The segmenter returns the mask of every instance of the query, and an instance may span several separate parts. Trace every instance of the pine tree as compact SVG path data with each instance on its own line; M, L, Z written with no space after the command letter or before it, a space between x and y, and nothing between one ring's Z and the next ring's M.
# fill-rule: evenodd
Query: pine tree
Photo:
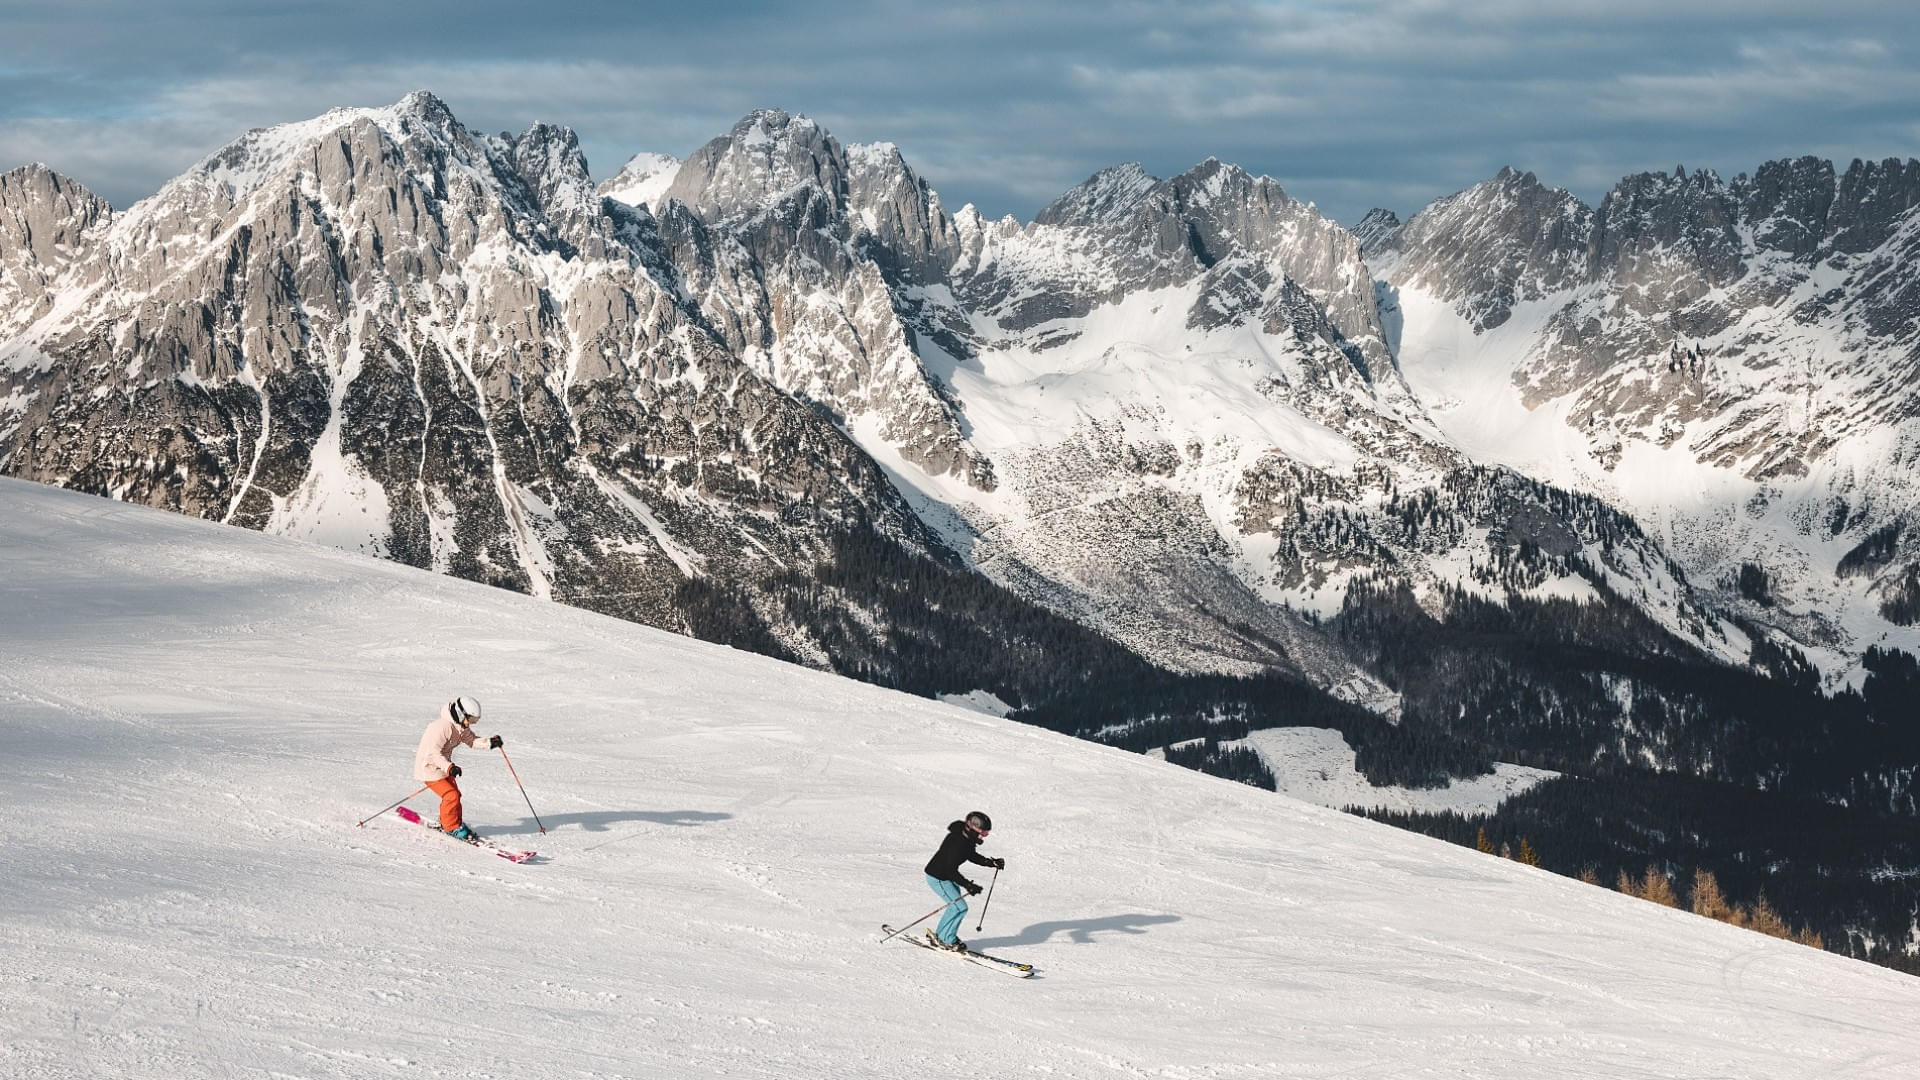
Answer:
M1476 842L1476 847L1479 852L1486 854L1495 854L1495 849L1484 826L1481 826L1478 831Z
M1734 910L1733 906L1728 902L1715 877L1709 870L1696 869L1691 890L1691 909L1694 913L1717 920L1731 922Z
M1824 939L1822 935L1809 928L1791 934L1791 940L1810 947L1824 950Z
M1520 842L1518 861L1528 866L1537 867L1541 864L1537 851L1532 846L1529 840L1523 837Z
M1757 898L1749 915L1748 928L1767 935L1780 938L1791 938L1792 934L1783 919L1762 894Z
M1650 865L1642 882L1639 894L1643 899L1669 907L1679 907L1678 900L1670 880L1665 873Z

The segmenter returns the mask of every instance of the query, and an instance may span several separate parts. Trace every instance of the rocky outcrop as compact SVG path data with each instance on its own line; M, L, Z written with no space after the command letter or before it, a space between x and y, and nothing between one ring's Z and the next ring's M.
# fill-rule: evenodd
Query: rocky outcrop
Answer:
M1365 378L1397 381L1357 239L1307 205L1296 202L1270 177L1254 177L1238 167L1210 159L1172 180L1155 180L1135 164L1101 171L1039 212L1023 258L1010 258L960 274L956 285L968 307L992 312L1003 328L1018 333L1059 318L1076 318L1130 294L1187 283L1235 260L1248 264L1243 288L1278 288L1283 280L1311 298L1328 330L1327 344L1348 355ZM1196 323L1220 323L1219 292L1208 290L1195 305L1191 316ZM1263 321L1289 323L1284 305L1261 313Z
M891 147L858 147L851 154L814 121L777 111L753 113L685 161L663 199L683 207L680 221L669 208L665 235L682 278L726 343L775 386L822 409L844 428L872 427L890 451L930 476L954 476L982 491L994 486L992 462L970 445L955 405L920 360L913 333L895 310L900 289L943 276L955 240L951 221L932 194Z
M1538 299L1586 278L1590 261L1584 248L1593 229L1593 213L1568 192L1543 186L1532 174L1503 169L1494 179L1438 201L1392 232L1377 233L1369 257L1389 267L1393 284L1424 289L1454 305L1476 330L1489 330L1505 323L1516 303ZM1380 260L1387 251L1396 258Z
M9 336L47 313L53 303L56 284L72 267L92 257L92 248L112 216L108 204L78 184L36 163L0 175L0 336Z

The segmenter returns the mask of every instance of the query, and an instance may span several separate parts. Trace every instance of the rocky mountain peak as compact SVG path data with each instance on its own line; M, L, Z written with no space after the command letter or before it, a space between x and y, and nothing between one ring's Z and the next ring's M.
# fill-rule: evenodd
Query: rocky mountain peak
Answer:
M878 204L903 199L925 203L933 196L928 185L908 164L898 147L890 142L856 144L846 147L850 212L857 214L872 212Z
M1185 207L1208 207L1225 203L1238 206L1257 201L1262 209L1269 209L1294 203L1277 182L1268 176L1255 177L1240 166L1209 157L1186 172L1166 182L1163 189Z
M1450 302L1481 331L1505 324L1517 302L1542 296L1580 280L1586 272L1586 250L1594 212L1569 191L1543 186L1533 174L1506 167L1490 179L1435 202L1391 233L1391 245L1402 254L1392 282L1417 285ZM1384 238L1370 250L1381 251Z
M390 111L398 118L416 120L442 130L452 130L458 123L448 105L436 95L429 91L422 89L408 92Z
M113 209L81 184L37 162L0 174L0 257L17 249L48 265L76 252L84 234L110 217Z
M1753 226L1755 242L1761 248L1785 251L1797 258L1810 257L1821 249L1826 238L1829 216L1837 190L1832 162L1809 156L1796 159L1772 161L1762 165L1751 178L1737 177L1732 188L1742 207L1742 217Z
M551 219L560 220L597 212L599 196L590 178L589 168L575 132L568 127L537 123L508 145L508 151L517 175L532 196L538 209Z
M958 235L952 221L927 183L912 170L895 144L879 143L849 146L848 211L855 229L864 231L872 240L867 249L891 273L904 282L932 283L942 278L958 252Z
M1920 203L1920 160L1888 158L1877 162L1854 160L1839 182L1830 223L1831 245L1835 251L1854 253L1872 250L1886 241L1909 212Z
M1145 171L1140 163L1130 162L1100 170L1041 210L1034 219L1037 225L1085 226L1104 221L1118 220L1130 215L1160 181Z
M835 211L845 211L849 163L840 142L812 119L766 108L744 116L727 135L714 139L694 153L680 167L664 198L678 200L708 221L722 221L752 214L776 205L806 187L821 192Z
M631 157L616 175L599 186L598 190L601 195L634 206L640 206L657 211L664 195L673 182L681 163L680 159L666 154L643 152Z
M1370 255L1377 251L1389 250L1397 245L1397 235L1403 224L1393 211L1383 208L1373 208L1350 230L1360 242L1363 254Z
M1254 176L1239 166L1209 158L1188 171L1157 186L1148 200L1157 210L1189 223L1189 229L1209 250L1201 255L1205 260L1229 244L1267 255L1288 248L1298 236L1298 226L1311 219L1310 229L1323 223L1317 212L1290 198L1277 181L1267 176Z
M316 118L253 130L202 160L175 184L211 183L236 202L242 202L262 185L285 175L310 161L316 144L325 137L361 126L378 130L394 143L422 141L470 161L486 156L474 136L459 123L444 102L428 91L414 91L392 106L381 108L336 108Z
M1303 211L1318 216L1290 198L1271 177L1254 177L1241 167L1210 157L1186 172L1167 180L1157 180L1134 162L1102 170L1043 210L1035 219L1037 225L1094 227L1131 247L1143 236L1151 238L1155 261L1189 259L1200 268L1210 267L1236 247L1267 254L1286 244L1278 238Z
M1612 275L1621 285L1633 287L1626 299L1650 313L1686 304L1715 287L1737 280L1746 271L1738 201L1712 169L1688 173L1682 166L1670 174L1651 172L1625 177L1606 196L1595 213L1588 247L1590 275Z
M1504 165L1494 176L1452 196L1436 201L1431 209L1443 208L1456 216L1469 213L1499 212L1510 205L1533 203L1546 199L1561 201L1554 193L1565 194L1558 189L1550 189L1539 181L1534 173Z
M0 174L0 332L12 332L46 312L51 304L54 280L77 260L82 259L113 218L110 205L83 186L37 162Z

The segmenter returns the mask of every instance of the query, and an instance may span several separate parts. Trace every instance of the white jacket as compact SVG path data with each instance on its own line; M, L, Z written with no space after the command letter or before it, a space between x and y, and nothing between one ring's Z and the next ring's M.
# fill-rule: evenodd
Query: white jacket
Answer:
M470 728L463 727L454 721L450 703L443 707L438 718L425 730L418 747L413 778L424 783L446 778L452 765L451 754L456 745L476 746L481 740Z

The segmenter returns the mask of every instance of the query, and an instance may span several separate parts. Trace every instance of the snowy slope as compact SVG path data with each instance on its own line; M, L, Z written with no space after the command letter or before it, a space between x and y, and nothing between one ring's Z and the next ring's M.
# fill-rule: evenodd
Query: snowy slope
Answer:
M656 208L661 197L672 184L680 164L680 160L670 155L648 152L643 152L633 156L614 177L598 186L597 190L600 194L634 206L644 206L651 211Z
M1920 162L1854 162L1841 176L1828 161L1773 161L1727 185L1707 171L1627 176L1596 209L1513 170L1431 205L1402 227L1370 229L1367 261L1381 282L1384 320L1393 326L1402 373L1447 438L1478 463L1500 463L1555 485L1596 495L1631 514L1676 561L1707 606L1792 641L1836 686L1861 680L1860 654L1869 647L1920 648L1920 630L1887 608L1915 588L1914 549L1891 541L1914 533L1916 433L1912 390L1918 365L1910 269L1920 230ZM1739 583L1756 569L1766 578L1758 592ZM1887 550L1873 558L1858 556L1870 537Z
M0 484L0 1066L4 1077L302 1076L989 1077L1898 1077L1920 1071L1920 983L1899 974L1742 931L1173 766L509 593L322 548L15 481ZM463 751L472 823L547 858L515 867L386 817L357 830L353 822L406 792L413 744L438 703L459 690L480 695L549 831L539 836L498 755ZM1035 962L1043 975L1025 983L873 937L879 921L910 919L933 905L919 869L949 819L974 806L996 815L990 850L1009 859L976 944Z
M1870 645L1920 651L1920 627L1894 625L1877 609L1884 594L1871 576L1850 577L1835 570L1866 530L1834 531L1826 522L1853 502L1872 507L1906 507L1914 484L1904 434L1890 426L1852 435L1814 462L1805 475L1756 479L1700 455L1708 434L1673 439L1667 446L1643 438L1599 440L1576 413L1583 404L1571 394L1529 406L1521 389L1548 323L1575 293L1514 305L1509 321L1481 333L1430 293L1408 286L1398 293L1406 324L1400 357L1409 383L1430 404L1434 421L1471 459L1499 464L1570 490L1591 492L1631 512L1683 565L1694 584L1727 582L1730 567L1749 560L1775 569L1779 609L1764 612L1771 621L1796 630L1798 647L1838 684L1863 678L1857 655Z
M1466 779L1455 779L1443 787L1426 789L1374 786L1356 768L1356 753L1338 730L1301 727L1254 730L1245 739L1222 742L1226 747L1246 747L1254 750L1272 773L1279 793L1316 804L1341 809L1352 807L1398 811L1482 815L1493 814L1505 800L1559 774L1550 771L1508 763L1495 763L1493 773Z

